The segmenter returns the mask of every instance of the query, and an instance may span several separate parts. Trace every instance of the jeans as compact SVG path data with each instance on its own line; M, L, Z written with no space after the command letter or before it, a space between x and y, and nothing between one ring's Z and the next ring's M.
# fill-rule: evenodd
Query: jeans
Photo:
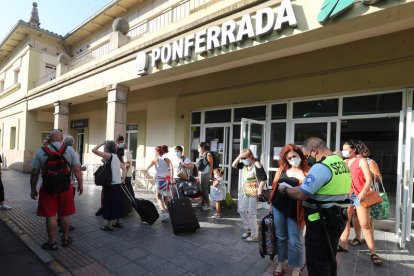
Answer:
M296 220L287 216L280 212L277 208L273 207L273 211L275 228L275 233L277 238L278 254L278 262L283 262L288 258L288 265L294 268L300 268L304 266L303 246L301 238L302 236L302 229L298 225Z
M255 197L250 197L243 195L240 201L239 205L239 210L243 225L245 229L246 230L250 229L251 231L251 237L258 237L257 213L257 198Z
M204 174L200 174L200 179L201 191L203 195L202 202L203 205L209 205L210 186L210 174L208 173Z

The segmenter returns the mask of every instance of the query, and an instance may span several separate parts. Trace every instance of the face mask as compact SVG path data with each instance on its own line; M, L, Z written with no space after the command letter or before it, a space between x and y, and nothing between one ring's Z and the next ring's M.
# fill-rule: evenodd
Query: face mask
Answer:
M247 166L250 164L250 160L246 159L244 159L243 158L242 163Z
M198 148L198 151L201 155L202 150L201 152L201 148Z
M218 174L214 174L214 178L216 179L220 178L220 175Z
M316 157L312 157L311 155L313 150L309 153L311 154L307 157L307 162L310 167L317 163Z
M123 148L123 143L119 143L118 146L118 148Z
M180 158L182 154L179 150L178 152L177 150L176 155L179 159Z
M297 157L294 158L290 160L289 159L289 164L293 167L297 167L299 166L301 162L301 158Z
M350 154L349 150L344 150L343 149L342 154L344 158L349 158Z

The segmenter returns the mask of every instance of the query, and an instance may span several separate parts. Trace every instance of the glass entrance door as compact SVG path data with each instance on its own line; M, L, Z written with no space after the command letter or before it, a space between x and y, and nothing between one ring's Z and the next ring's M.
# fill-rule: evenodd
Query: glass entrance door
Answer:
M307 138L312 137L317 137L322 139L332 151L339 150L340 146L339 135L336 134L340 132L340 126L337 119L326 121L325 122L317 121L299 121L293 122L293 124L291 136L294 144L301 145Z
M240 147L240 152L244 149L250 149L253 153L254 157L260 161L266 172L267 170L267 163L266 152L265 148L266 126L265 122L264 122L243 118L241 120L240 138L241 136ZM242 194L242 176L239 172L238 191L238 197L240 201Z
M220 168L223 168L224 172L223 179L223 183L229 188L229 178L230 166L231 166L229 158L230 154L229 144L230 140L230 126L224 125L218 126L208 126L204 128L205 137L204 141L210 145L210 150L218 159Z

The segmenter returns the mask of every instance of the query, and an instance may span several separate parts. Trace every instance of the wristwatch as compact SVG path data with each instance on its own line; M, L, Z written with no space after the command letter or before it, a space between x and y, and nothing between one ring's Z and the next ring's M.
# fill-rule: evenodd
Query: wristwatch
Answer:
M284 187L282 190L284 194L287 194L287 191L288 187Z

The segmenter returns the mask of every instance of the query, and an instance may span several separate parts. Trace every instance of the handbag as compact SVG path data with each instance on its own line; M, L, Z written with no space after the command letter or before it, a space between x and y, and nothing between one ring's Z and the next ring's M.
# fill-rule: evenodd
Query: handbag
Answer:
M111 185L112 181L112 172L111 168L112 154L111 157L102 165L95 171L94 176L94 181L97 186L107 187Z
M363 200L360 202L361 206L362 206L366 208L370 208L370 207L382 202L382 198L379 196L378 192L374 189L370 189L366 194L364 200Z
M257 182L255 181L248 181L250 182L245 182L243 185L243 189L244 195L248 196L249 197L258 197L257 184Z
M389 218L390 212L390 206L389 202L388 197L381 179L381 181L379 182L381 186L376 185L375 187L378 193L382 200L382 202L375 205L371 207L371 212L370 210L371 217L372 217L377 220L384 220ZM380 187L382 187L382 192L380 191Z

